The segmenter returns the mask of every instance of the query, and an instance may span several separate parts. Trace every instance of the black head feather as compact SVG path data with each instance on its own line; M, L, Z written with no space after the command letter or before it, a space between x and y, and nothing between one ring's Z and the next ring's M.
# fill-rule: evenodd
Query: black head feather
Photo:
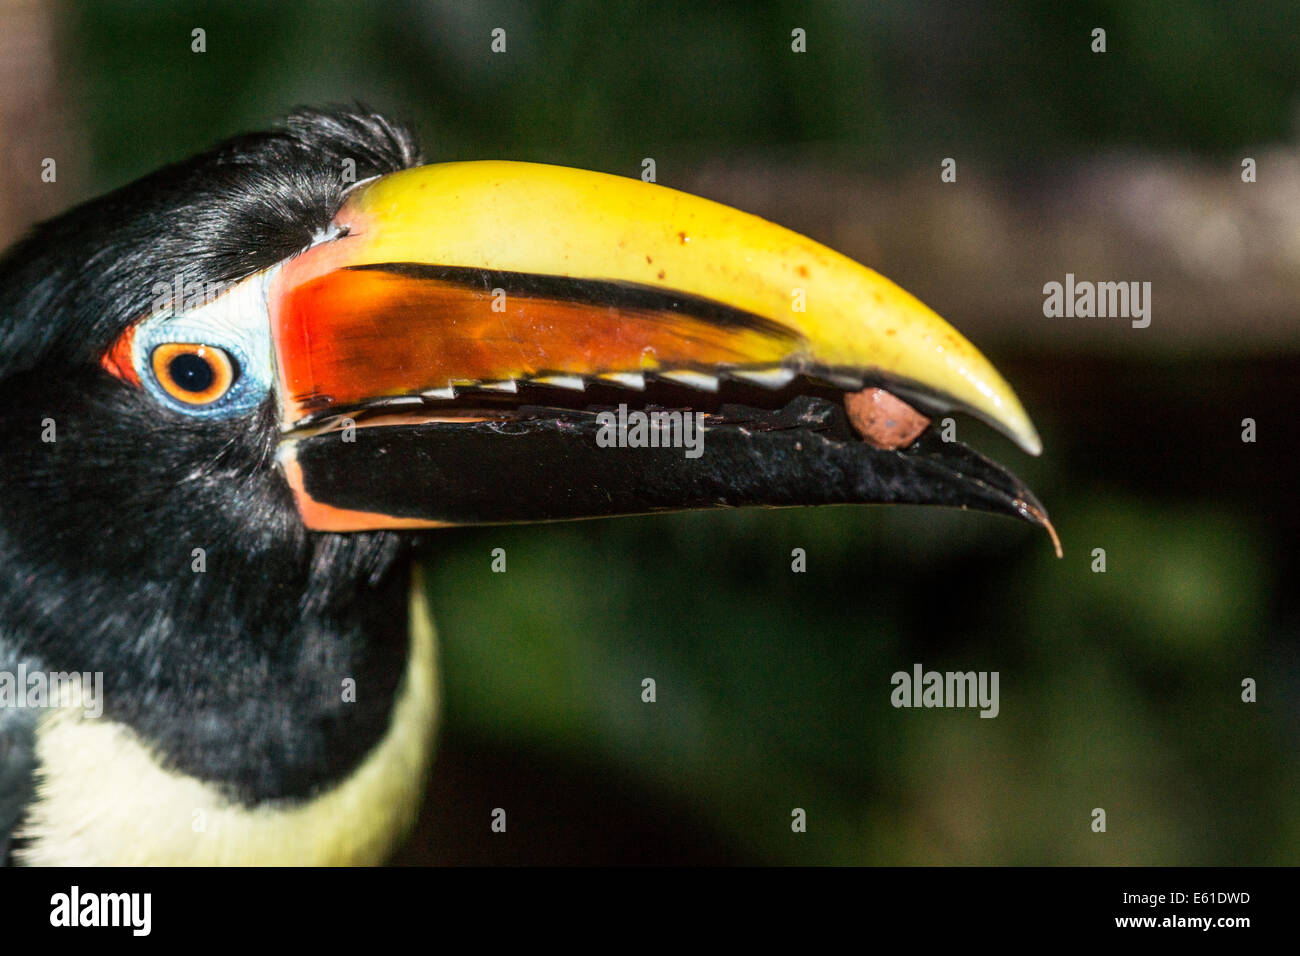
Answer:
M245 277L305 249L330 222L350 182L417 164L418 151L411 133L373 113L302 111L274 131L240 136L42 224L0 258L0 439L6 455L0 482L0 670L24 658L52 671L103 671L105 716L131 725L178 769L221 783L243 801L308 794L353 766L383 731L405 652L405 568L398 539L390 534L324 535L304 532L273 456L277 425L269 406L233 420L198 420L168 409L99 368L101 355L126 327L149 310L159 281L231 282ZM341 704L341 680L357 680L357 704ZM206 571L194 572L195 548L203 548Z
M332 218L353 175L356 181L419 164L419 153L412 133L374 113L305 111L294 112L279 129L233 137L201 155L176 163L38 226L0 259L0 374L38 363L49 349L70 360L89 361L151 305L154 284L180 275L202 282L233 282L304 249Z

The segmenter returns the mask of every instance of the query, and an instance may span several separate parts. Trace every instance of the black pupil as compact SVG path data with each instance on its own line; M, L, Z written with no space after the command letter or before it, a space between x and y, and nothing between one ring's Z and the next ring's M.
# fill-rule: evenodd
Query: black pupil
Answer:
M207 359L191 353L187 353L175 356L168 365L168 372L174 383L183 390L195 393L201 393L211 387L215 379L215 371Z

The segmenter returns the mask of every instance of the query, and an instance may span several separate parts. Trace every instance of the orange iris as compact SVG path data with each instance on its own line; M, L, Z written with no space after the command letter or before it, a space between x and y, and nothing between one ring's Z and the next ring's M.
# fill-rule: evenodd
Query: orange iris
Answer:
M155 347L151 357L152 368L156 379L169 395L180 402L192 405L205 405L217 400L229 390L235 379L235 366L229 355L219 347L193 343L166 343Z

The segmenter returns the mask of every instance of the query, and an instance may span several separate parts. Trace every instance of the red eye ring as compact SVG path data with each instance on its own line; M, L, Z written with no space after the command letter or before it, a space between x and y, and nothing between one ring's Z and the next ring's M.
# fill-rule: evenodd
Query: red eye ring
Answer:
M138 388L142 385L134 366L133 345L137 326L133 324L124 331L103 356L101 364L110 374Z

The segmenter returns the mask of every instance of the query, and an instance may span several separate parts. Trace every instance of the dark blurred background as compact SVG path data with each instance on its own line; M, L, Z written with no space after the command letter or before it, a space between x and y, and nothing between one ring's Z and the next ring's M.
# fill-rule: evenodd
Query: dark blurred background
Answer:
M263 126L296 105L362 102L416 124L430 160L506 158L574 165L636 177L650 156L659 181L772 218L880 269L963 330L1011 380L1044 435L1044 456L1031 460L981 424L962 418L958 435L1021 473L1052 513L1066 549L1059 562L1041 532L975 513L866 508L711 514L444 533L429 539L428 576L444 649L445 725L425 815L401 862L1148 863L1300 863L1300 577L1296 551L1300 377L1300 14L1293 0L946 3L516 3L57 2L0 0L0 146L9 185L0 198L0 237L242 129ZM1000 671L1001 715L890 707L890 674L919 662L928 669ZM1152 282L1152 321L1044 318L1042 285L1078 278ZM508 810L507 834L489 832L492 808ZM45 156L58 159L57 183L39 181ZM508 573L489 572L495 547L507 549ZM794 547L807 549L807 573L790 572ZM807 833L791 832L793 807L808 811ZM657 703L641 702L642 678L657 680ZM1094 807L1107 811L1107 833L1090 831ZM1246 677L1258 681L1258 703L1241 702ZM957 182L940 182L943 159L956 159ZM1243 159L1255 159L1258 182L1242 182ZM1256 420L1257 442L1242 442L1243 418ZM806 30L806 53L791 51L793 29ZM191 52L193 29L205 30L206 53ZM506 52L489 49L496 27L506 30ZM1091 52L1096 27L1106 30L1106 53ZM1106 550L1106 573L1092 571L1094 548Z

